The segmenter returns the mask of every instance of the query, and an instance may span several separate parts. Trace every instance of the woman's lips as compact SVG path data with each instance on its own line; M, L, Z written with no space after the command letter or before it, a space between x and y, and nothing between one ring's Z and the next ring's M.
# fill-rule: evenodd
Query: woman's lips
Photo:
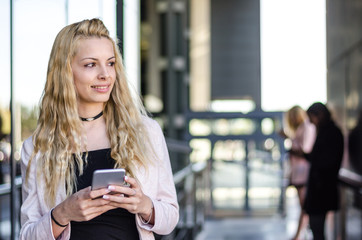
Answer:
M90 87L92 88L98 92L103 92L101 93L105 92L108 92L109 88L109 85L95 85Z

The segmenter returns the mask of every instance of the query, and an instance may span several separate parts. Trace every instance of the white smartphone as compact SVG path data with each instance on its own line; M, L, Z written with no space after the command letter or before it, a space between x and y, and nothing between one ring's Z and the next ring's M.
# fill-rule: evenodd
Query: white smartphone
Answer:
M117 185L121 186L125 184L124 178L125 176L125 169L100 169L102 170L97 170L93 172L92 186L92 190L95 190L108 187L108 185Z

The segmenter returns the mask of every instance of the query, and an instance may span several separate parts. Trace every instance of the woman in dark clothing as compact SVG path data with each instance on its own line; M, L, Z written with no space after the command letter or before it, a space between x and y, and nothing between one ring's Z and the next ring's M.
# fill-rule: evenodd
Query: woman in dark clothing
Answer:
M337 210L339 206L338 175L342 160L343 154L343 135L341 131L332 120L330 112L324 104L318 102L311 105L307 111L308 116L311 122L316 126L317 132L316 140L312 150L309 154L303 153L305 157L310 163L310 169L307 187L307 193L304 205L304 209L309 216L311 229L315 240L324 240L324 225L327 212L333 210ZM291 154L299 154L295 152Z

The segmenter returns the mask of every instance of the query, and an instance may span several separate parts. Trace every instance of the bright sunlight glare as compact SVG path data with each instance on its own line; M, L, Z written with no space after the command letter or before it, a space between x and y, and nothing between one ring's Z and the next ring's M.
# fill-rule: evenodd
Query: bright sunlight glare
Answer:
M326 5L325 0L261 0L261 69L262 83L262 107L264 111L273 111L286 110L296 104L306 108L316 101L326 102Z

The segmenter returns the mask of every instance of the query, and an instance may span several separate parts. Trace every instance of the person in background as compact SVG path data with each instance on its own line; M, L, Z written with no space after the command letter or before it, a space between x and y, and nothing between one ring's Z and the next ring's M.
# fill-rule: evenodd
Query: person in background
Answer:
M357 173L362 175L362 147L361 149L362 143L362 112L360 112L356 126L349 132L348 139L348 146L349 162L353 171L357 172Z
M294 151L291 153L300 156L304 156L310 163L310 168L307 187L307 191L304 208L309 217L309 222L313 235L314 240L325 240L325 235L324 230L326 216L329 211L339 210L338 173L342 162L344 145L344 140L343 135L340 129L335 123L332 118L329 109L323 104L317 101L308 108L307 113L310 120L316 127L317 133L316 139L311 152L309 153Z
M3 132L3 119L1 115L0 116L0 184L6 183L5 182L5 177L4 168L4 164L9 164L9 163L11 148L8 137L9 139L9 135L8 135Z
M41 103L38 123L34 134L23 143L21 158L21 165L23 184L22 190L23 202L21 209L21 224L20 239L63 239L105 239L140 239L145 240L154 239L153 232L162 235L170 234L178 222L179 210L169 157L162 130L157 122L148 117L139 98L131 94L125 75L120 53L115 42L110 38L109 33L101 20L91 19L65 26L58 34L53 45L48 66L47 78ZM127 175L125 179L129 186L112 185L98 190L91 190L92 174L96 169L125 168Z
M316 134L315 126L310 122L306 113L300 106L294 106L288 110L285 115L286 123L286 129L282 135L291 139L291 149L294 151L302 151L308 154L312 149L315 140ZM289 157L290 169L290 174L289 178L290 184L296 188L301 210L297 230L293 239L294 240L300 239L301 234L306 228L308 224L308 215L304 212L303 207L306 191L306 187L309 170L309 163L303 156L299 156L291 154Z

